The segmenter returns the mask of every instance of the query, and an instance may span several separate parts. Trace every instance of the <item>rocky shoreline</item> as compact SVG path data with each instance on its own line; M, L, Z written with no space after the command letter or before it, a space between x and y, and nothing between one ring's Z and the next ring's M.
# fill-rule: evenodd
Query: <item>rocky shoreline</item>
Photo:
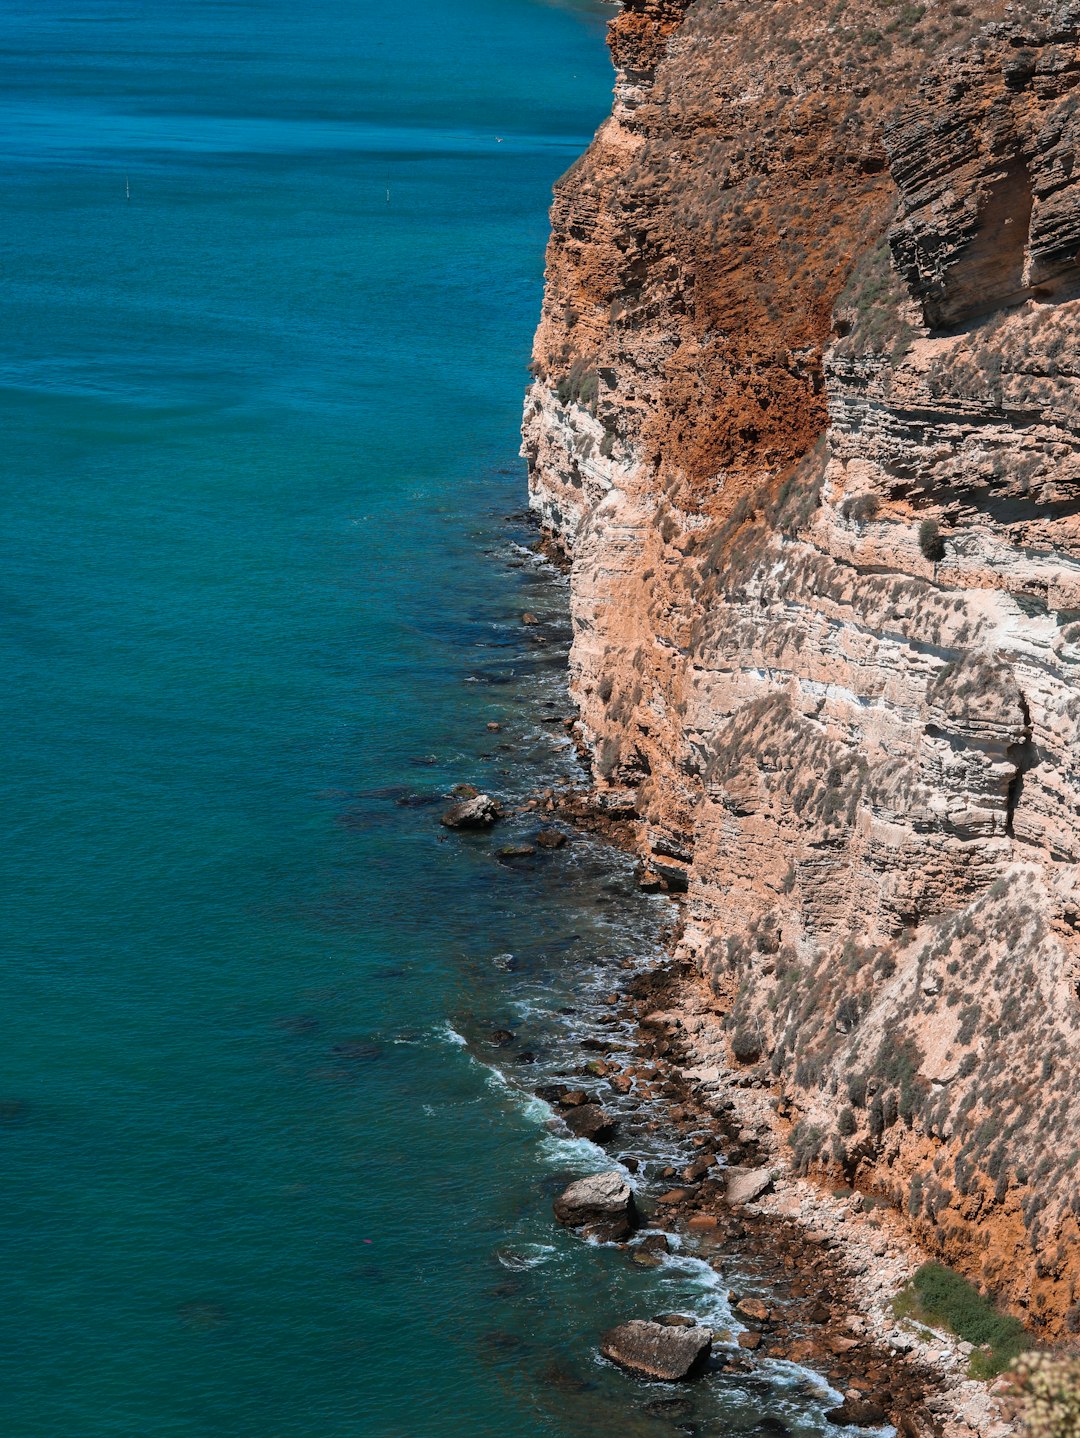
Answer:
M836 1297L826 1319L819 1295L775 1338L773 1352L824 1370L835 1386L848 1389L856 1402L871 1393L903 1434L941 1433L942 1438L1004 1438L1016 1431L1008 1415L1007 1382L994 1387L966 1376L971 1347L942 1332L925 1341L926 1328L896 1320L891 1301L929 1256L915 1245L892 1210L857 1192L830 1191L793 1173L785 1152L786 1125L772 1085L760 1069L730 1064L714 1000L695 976L673 966L658 973L657 991L634 1004L644 1034L653 1034L676 1083L684 1086L680 1105L718 1114L735 1142L733 1156L769 1183L738 1210L738 1223L755 1223L758 1240L778 1247L786 1270L793 1259L799 1273L813 1272ZM704 1185L681 1196L668 1209L688 1228L703 1227L703 1216L717 1216L717 1234L732 1223L725 1193L702 1193ZM922 1402L914 1411L909 1405L915 1389L921 1388Z
M557 1081L529 1085L521 1068L512 1079L551 1105L550 1128L596 1144L634 1185L635 1224L600 1227L555 1205L554 1218L596 1240L617 1244L636 1266L659 1269L669 1253L699 1258L725 1282L734 1323L714 1331L707 1370L734 1375L754 1373L764 1362L790 1363L820 1375L843 1399L826 1412L830 1422L873 1431L891 1423L904 1438L1005 1438L1014 1433L1006 1396L965 1375L971 1347L896 1319L891 1304L897 1293L926 1258L891 1210L870 1196L828 1190L793 1173L787 1156L785 1105L765 1067L733 1061L724 1032L722 1001L689 965L674 958L681 935L681 896L673 891L671 920L664 928L667 957L613 959L604 971L603 1013L560 1059ZM620 810L608 795L567 779L506 803L464 787L455 792L449 827L492 829L493 858L502 863L553 861L573 866L579 845L589 840L636 858L641 853L634 814ZM670 1135L686 1160L650 1169L627 1152L639 1132ZM500 1028L487 1038L513 1064L533 1062L532 1051L513 1052L520 1036ZM691 1323L689 1315L627 1312L625 1327ZM558 725L576 743L578 725L548 699L540 723ZM597 1331L597 1348L615 1363L627 1339ZM639 886L652 893L668 887L662 876L639 869ZM538 622L531 612L521 619L533 643ZM657 1340L634 1330L631 1351ZM473 808L484 810L480 824L471 823ZM598 1150L596 1174L606 1172ZM587 774L588 754L578 748Z
M639 1194L651 1236L636 1246L635 1262L656 1262L655 1230L678 1234L683 1250L697 1253L722 1273L737 1255L751 1254L765 1298L745 1290L731 1292L744 1331L719 1336L738 1348L719 1354L723 1367L739 1367L759 1355L798 1363L821 1373L845 1398L833 1421L872 1428L890 1421L905 1438L1005 1438L1014 1433L1007 1382L990 1385L966 1376L971 1347L951 1336L895 1318L891 1302L927 1257L888 1207L857 1192L832 1191L794 1174L786 1154L784 1106L764 1068L732 1062L720 1022L717 998L688 967L671 960L635 977L619 997L619 1008L638 1033L633 1062L621 1055L582 1054L581 1075L594 1086L540 1095L554 1100L572 1132L588 1132L582 1111L603 1108L603 1085L650 1108L653 1120L694 1138L700 1160L664 1174L671 1186L655 1195ZM529 802L542 812L632 853L635 848L630 825L578 789L550 790ZM603 1144L607 1136L598 1124L588 1136ZM740 1202L740 1177L752 1183Z

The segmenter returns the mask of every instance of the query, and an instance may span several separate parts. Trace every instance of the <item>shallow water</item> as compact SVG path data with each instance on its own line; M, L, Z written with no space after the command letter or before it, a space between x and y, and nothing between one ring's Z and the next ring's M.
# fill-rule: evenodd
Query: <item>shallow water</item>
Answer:
M430 801L465 779L512 794L573 769L557 717L562 715L563 583L518 547L529 537L501 519L524 502L515 431L540 289L548 191L606 111L611 77L592 0L417 0L403 8L337 0L15 0L6 7L3 66L3 524L6 956L1 1121L6 1183L0 1345L6 1438L323 1438L672 1433L681 1419L595 1358L595 1336L608 1321L661 1306L723 1304L714 1280L686 1264L644 1275L613 1250L585 1247L550 1223L552 1186L600 1157L547 1131L547 1110L485 1061L484 1034L501 1023L528 1034L550 1072L563 1063L564 1005L586 1006L598 959L649 953L664 904L636 896L621 861L583 844L519 871L495 861L488 841L446 836ZM776 1379L716 1399L732 1433L780 1405L799 1434L823 1431L806 1399L792 1404ZM518 619L526 607L542 614L548 646L531 643Z

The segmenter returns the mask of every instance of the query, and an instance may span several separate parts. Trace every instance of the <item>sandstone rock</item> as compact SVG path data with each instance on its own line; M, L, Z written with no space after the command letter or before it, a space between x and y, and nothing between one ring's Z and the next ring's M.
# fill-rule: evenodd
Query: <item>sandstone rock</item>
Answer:
M826 1347L835 1355L842 1355L852 1351L862 1346L861 1340L846 1338L840 1335L833 1335L826 1339Z
M484 829L493 826L502 816L503 811L499 802L487 794L476 794L454 805L443 814L441 821L444 826L453 829Z
M687 873L680 955L726 995L741 986L743 1026L772 1035L780 1012L812 1015L778 1063L785 1112L821 1134L818 1154L855 1139L866 1184L898 1191L903 1221L933 1239L935 1256L990 1274L1016 1305L1061 1330L1080 1284L1071 1210L1080 1193L1061 1135L1080 1132L1080 1050L1075 1042L1080 915L1076 901L1080 652L1076 495L1080 482L1080 401L1076 371L1080 234L1075 5L937 5L888 32L887 46L849 43L827 5L714 6L635 0L611 24L617 75L613 116L555 194L544 304L522 432L533 510L572 565L573 685L603 807L630 819L642 864L669 853ZM904 1191L915 1177L934 1187L963 1154L973 1201L908 1215ZM1059 1112L1048 1129L1034 1101L976 1154L972 1126L1052 1082ZM997 1201L991 1155L1010 1173L1049 1162L1028 1218L1016 1219L1016 1191ZM899 1086L870 1069L896 1060L916 1072L903 1124L891 1111ZM864 1076L867 1104L846 1103L846 1085ZM1036 1257L1062 1248L1062 1263L1037 1275ZM883 18L886 6L859 5L859 24ZM1040 1077L1046 1054L1060 1054L1052 1080ZM1007 1015L1009 1044L991 1039Z
M738 1334L738 1345L742 1348L750 1351L754 1351L758 1349L762 1342L762 1336L760 1332L749 1330L744 1330Z
M556 1091L554 1100L558 1106L567 1109L586 1104L590 1101L590 1096L586 1091L578 1089Z
M536 836L536 845L551 850L561 849L567 842L567 835L558 829L548 828L540 831Z
M773 1185L772 1171L766 1169L744 1170L732 1169L728 1171L726 1196L729 1204L739 1206L754 1202L770 1191Z
M768 1321L770 1317L770 1310L768 1306L763 1300L751 1296L740 1299L736 1306L736 1312L743 1316L762 1323Z
M601 1241L618 1241L628 1236L636 1224L636 1208L631 1188L621 1173L613 1171L587 1177L570 1184L553 1204L557 1220L566 1226L585 1229L587 1234Z
M656 1381L681 1381L687 1379L701 1365L711 1349L712 1335L710 1330L698 1327L672 1327L664 1324L634 1320L610 1330L602 1336L600 1347L604 1356L621 1367L639 1376Z
M697 1320L694 1316L677 1313L658 1314L653 1321L663 1326L688 1328L697 1327Z

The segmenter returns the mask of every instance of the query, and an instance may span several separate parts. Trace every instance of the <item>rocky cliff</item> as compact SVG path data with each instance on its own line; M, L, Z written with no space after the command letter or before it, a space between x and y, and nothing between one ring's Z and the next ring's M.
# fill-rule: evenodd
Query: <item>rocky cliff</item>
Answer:
M1080 6L888 0L628 0L609 31L617 75L613 114L556 191L546 293L523 429L534 509L573 562L573 685L602 803L635 816L644 860L684 897L682 949L711 984L735 1060L776 1088L798 1166L844 1176L900 1205L923 1244L998 1292L1041 1333L1077 1327L1080 1295L1080 730Z

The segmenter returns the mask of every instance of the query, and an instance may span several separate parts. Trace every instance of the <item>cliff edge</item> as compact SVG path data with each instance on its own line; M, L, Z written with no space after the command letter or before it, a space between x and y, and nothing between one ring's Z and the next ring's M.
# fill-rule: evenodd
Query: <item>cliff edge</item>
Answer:
M834 1173L893 1199L924 1246L991 1288L1044 1337L1080 1327L1080 356L1080 4L629 0L609 29L617 76L613 114L556 191L544 303L523 427L533 508L572 562L573 687L602 802L635 815L643 857L685 900L681 950L709 982L736 1061L777 1086L798 1167Z

